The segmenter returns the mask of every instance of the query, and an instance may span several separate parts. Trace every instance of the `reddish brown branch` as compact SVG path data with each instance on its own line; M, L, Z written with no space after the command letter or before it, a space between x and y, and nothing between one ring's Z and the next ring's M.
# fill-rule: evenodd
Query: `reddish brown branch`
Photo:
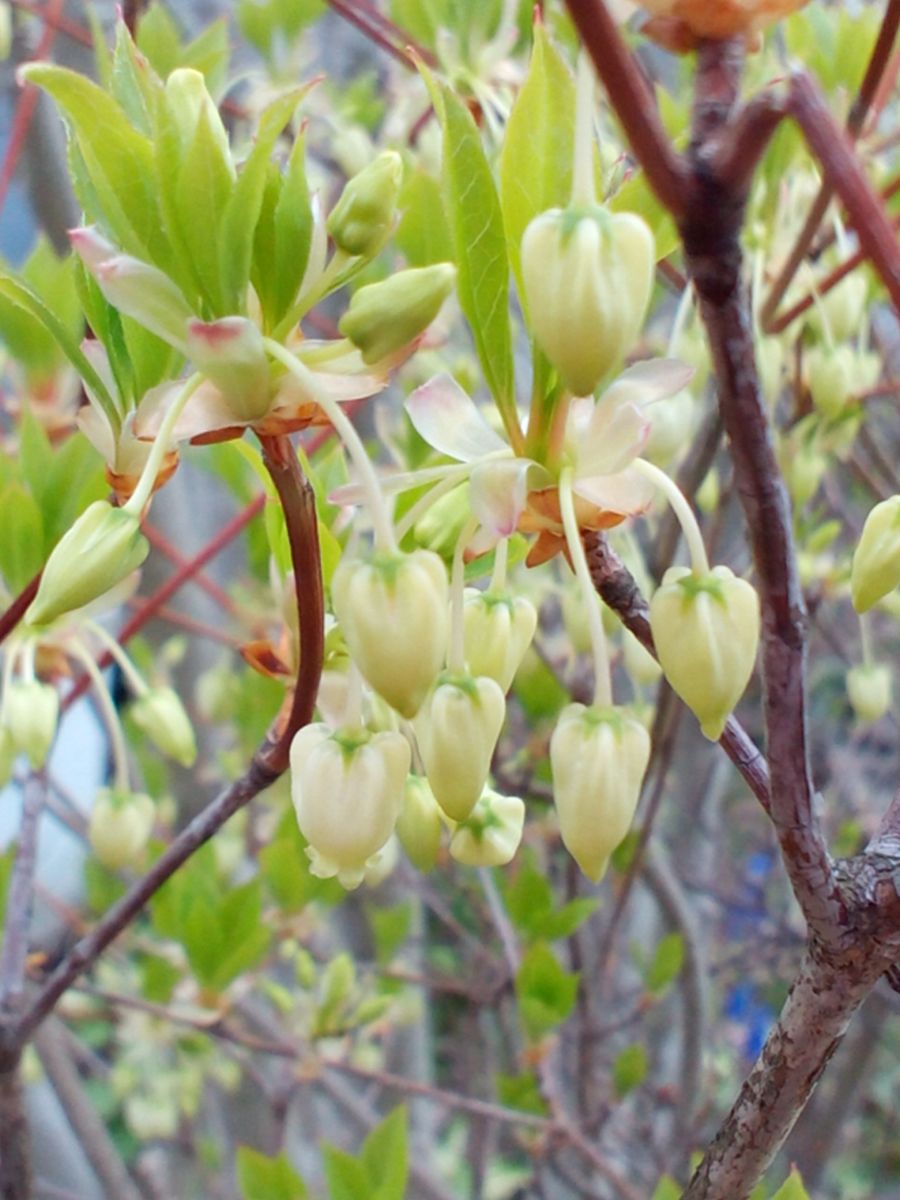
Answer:
M418 71L417 58L432 68L438 64L432 53L363 0L327 0L328 4L340 17L356 27L374 44L412 71Z
M650 186L662 204L677 218L684 212L685 167L671 144L660 119L652 90L621 36L616 25L602 0L566 0L567 6L584 44L606 89L615 112L622 125L634 155L644 171Z
M23 618L25 612L37 593L42 572L39 572L15 598L0 618L0 645Z
M805 222L780 273L773 283L760 312L761 326L768 332L775 332L775 315L781 301L808 252L827 210L833 194L832 184L826 179L821 186ZM856 139L869 113L889 64L900 21L900 0L890 0L866 73L847 120L847 130L852 140Z
M299 671L287 715L276 744L267 753L265 761L269 768L279 773L287 767L291 740L297 731L311 720L314 711L324 656L324 598L315 496L312 487L301 471L296 451L287 437L262 439L263 458L278 493L285 517L292 560L299 629Z

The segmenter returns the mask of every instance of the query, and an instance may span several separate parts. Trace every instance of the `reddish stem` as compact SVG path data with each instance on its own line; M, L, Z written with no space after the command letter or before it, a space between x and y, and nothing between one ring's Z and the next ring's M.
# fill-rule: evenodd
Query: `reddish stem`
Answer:
M68 19L64 15L54 16L50 6L41 5L31 0L9 0L13 7L30 13L40 18L44 24L53 28L57 32L86 47L93 48L93 38L89 30L77 23Z
M181 553L156 527L145 521L141 529L153 548L159 551L178 568L183 568L190 562L189 558ZM234 604L230 596L222 587L203 572L198 571L193 574L193 582L204 590L221 608L230 613L234 613Z

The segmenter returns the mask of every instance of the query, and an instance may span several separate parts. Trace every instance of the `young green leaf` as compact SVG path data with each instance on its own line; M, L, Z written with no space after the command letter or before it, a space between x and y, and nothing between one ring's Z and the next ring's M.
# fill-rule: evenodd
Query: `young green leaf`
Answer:
M470 325L482 370L511 439L520 443L521 439L515 404L512 346L509 316L509 263L502 214L493 178L475 122L463 102L446 87L440 87L425 73L444 133L443 161L444 187L457 268L459 301Z
M775 1194L771 1200L810 1200L809 1195L803 1184L801 1176L797 1169L793 1168L788 1178Z
M550 948L545 943L538 943L530 948L524 956L515 983L516 992L522 1023L529 1038L536 1041L567 1019L574 1006L578 988L579 974L565 971Z
M570 198L574 149L575 88L571 73L550 39L542 23L534 26L534 44L528 75L517 97L508 121L500 162L500 194L510 262L516 279L520 298L524 297L520 264L520 243L526 227L535 216L549 208L565 206Z
M240 1146L237 1150L236 1158L237 1178L243 1200L306 1200L308 1192L302 1178L294 1169L285 1153L270 1158L246 1146Z
M405 1107L401 1106L392 1111L367 1137L361 1150L360 1161L370 1182L371 1195L378 1200L404 1200L408 1171L407 1132L407 1117Z
M616 1096L621 1099L641 1084L646 1077L648 1066L647 1052L641 1044L634 1044L622 1050L615 1060L613 1067L613 1084Z
M684 939L681 934L674 932L664 936L657 946L652 960L645 972L645 983L648 990L655 996L662 996L677 978L681 971L684 959Z

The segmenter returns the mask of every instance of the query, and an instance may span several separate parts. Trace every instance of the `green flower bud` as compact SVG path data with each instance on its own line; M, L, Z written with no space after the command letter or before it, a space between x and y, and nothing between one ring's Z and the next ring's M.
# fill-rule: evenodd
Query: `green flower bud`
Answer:
M441 812L427 779L421 776L408 775L404 791L403 806L396 825L396 833L405 852L414 866L422 872L428 872L435 866L441 842L442 826Z
M152 741L161 752L185 767L192 766L197 756L196 740L190 719L177 693L170 687L152 688L134 701L130 708L131 715L139 729Z
M851 590L854 607L860 613L865 613L900 584L900 493L876 505L869 513L853 558L851 572Z
M657 401L647 410L650 421L650 433L641 455L664 469L679 455L690 446L697 420L698 407L690 391L683 389L674 395Z
M25 619L29 625L45 625L66 613L82 607L112 589L143 563L149 551L149 544L140 531L140 519L128 510L112 507L106 500L97 500L87 508L58 542L45 565L36 597L26 612Z
M851 347L845 345L833 349L823 346L813 348L807 357L807 377L811 398L817 410L829 420L838 418L857 387L857 355Z
M885 665L858 665L847 672L846 681L848 697L855 714L860 722L867 723L877 721L890 710L892 696L892 681L890 669Z
M837 343L845 342L856 336L863 322L866 307L867 285L866 279L857 272L847 276L822 296L818 303L809 312L809 326L820 336L824 334L823 323L827 323L832 340Z
M729 567L717 566L703 578L684 567L670 567L650 604L650 621L660 663L671 686L698 718L703 734L711 740L719 740L727 719L746 687L754 667L760 627L759 599L752 585L734 576Z
M524 826L525 804L520 798L485 789L468 818L457 826L450 841L450 855L463 865L475 867L489 867L505 865L512 860L521 841Z
M98 860L111 871L135 865L140 861L152 831L155 819L155 807L150 797L146 795L103 789L97 795L91 811L88 830L89 842Z
M307 841L312 873L321 878L337 877L342 886L353 889L362 882L371 859L387 844L401 810L404 786L410 763L410 746L401 734L392 732L372 734L362 728L333 731L322 723L303 727L293 739L290 753L292 797L300 829Z
M354 293L348 309L339 322L339 331L360 350L364 363L374 364L400 351L420 335L435 318L454 286L457 269L450 263L440 263L430 266L401 271L383 281L364 286Z
M402 178L402 158L395 151L385 151L347 182L337 203L329 215L327 229L337 247L348 255L374 257L384 246L392 229Z
M538 343L557 370L565 386L577 396L588 396L624 360L640 333L651 295L655 263L655 244L652 232L643 220L634 214L612 213L600 206L589 211L575 208L550 210L536 217L526 229L521 246L521 264L530 325Z
M597 883L605 874L611 855L627 834L635 812L650 753L650 739L645 727L624 709L616 707L604 708L572 704L563 710L551 739L550 750L554 800L558 815L563 842L586 876Z
M464 607L464 657L472 676L486 676L496 681L504 693L508 692L516 672L534 636L537 624L537 611L529 599L507 593L498 594L466 588Z
M204 75L194 68L178 68L170 73L166 81L165 92L167 106L176 128L183 157L196 152L199 142L207 156L211 151L218 160L218 169L233 179L236 175L227 133L217 108L207 88Z
M447 645L449 628L447 571L442 560L430 551L419 550L409 554L376 554L367 560L341 559L332 581L332 603L351 655L369 685L401 714L410 720L418 711L443 664Z
M430 785L436 800L446 814L456 821L465 820L472 811L486 784L492 758L505 717L505 703L503 691L495 679L447 673L439 678L437 686L415 722L416 737Z
M15 752L26 754L33 769L38 769L43 765L48 755L56 733L59 713L59 696L54 686L33 680L13 680L4 692L2 713L3 723Z

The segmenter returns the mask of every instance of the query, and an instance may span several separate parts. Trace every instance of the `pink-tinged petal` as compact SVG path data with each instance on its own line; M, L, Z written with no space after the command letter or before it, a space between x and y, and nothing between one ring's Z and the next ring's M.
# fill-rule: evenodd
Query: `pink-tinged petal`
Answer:
M674 395L685 388L695 373L695 369L691 366L673 358L643 360L622 372L602 394L599 403L616 405L627 402L643 405Z
M642 409L632 402L610 402L604 395L594 406L587 422L580 428L570 426L568 440L572 451L576 457L576 474L577 478L613 474L625 469L640 453L649 436L650 423Z
M473 514L481 524L499 537L509 536L516 530L522 513L525 508L530 487L537 486L535 477L547 474L537 464L527 459L496 459L474 466L471 475L470 501Z
M262 418L270 408L272 391L269 365L261 333L254 324L245 318L234 316L210 322L191 320L188 325L187 353L199 371L217 387L230 406L232 424L248 423Z
M105 414L99 407L90 404L81 408L76 416L76 423L82 432L107 463L112 464L115 457L115 439L108 420Z
M502 536L495 531L481 526L469 542L465 551L465 559L469 561L489 552L502 540Z
M508 445L489 425L471 398L449 374L441 374L415 390L406 401L406 409L415 428L427 443L440 452L463 462L472 462L499 451L508 450Z
M217 387L209 380L205 380L196 390L186 404L176 423L173 433L173 441L188 440L241 426L247 423L236 420L232 406ZM170 405L183 390L184 381L162 384L148 392L139 405L134 422L134 429L137 436L143 440L152 440L158 432L163 419Z
M91 227L71 231L69 236L73 247L97 282L104 296L110 304L183 353L185 349L187 326L193 315L182 293L175 283L159 269L132 256L121 253Z
M615 474L604 475L590 478L578 478L572 487L576 495L605 511L626 515L635 515L647 510L655 497L653 487L644 476L635 471L626 470Z

